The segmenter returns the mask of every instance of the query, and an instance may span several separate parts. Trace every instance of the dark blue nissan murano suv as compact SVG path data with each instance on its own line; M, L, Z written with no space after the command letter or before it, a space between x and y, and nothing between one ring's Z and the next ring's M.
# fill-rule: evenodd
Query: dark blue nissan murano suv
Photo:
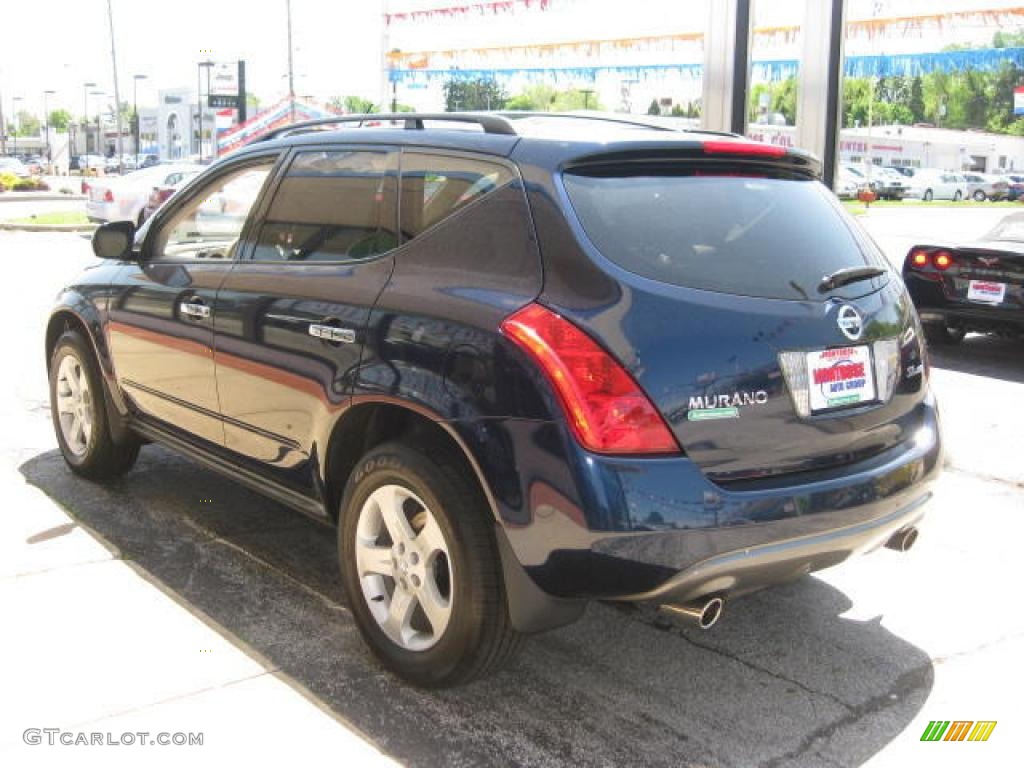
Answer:
M526 635L574 621L591 599L649 602L705 629L717 620L726 599L790 580L880 546L909 548L941 462L940 433L921 327L900 277L819 180L820 164L804 153L712 132L663 130L607 115L449 114L349 117L290 126L227 157L190 182L142 226L116 221L98 229L92 247L104 260L64 288L45 334L54 427L71 470L100 481L130 469L143 442L160 443L337 528L341 575L358 627L383 664L416 685L454 685L487 674L512 655Z

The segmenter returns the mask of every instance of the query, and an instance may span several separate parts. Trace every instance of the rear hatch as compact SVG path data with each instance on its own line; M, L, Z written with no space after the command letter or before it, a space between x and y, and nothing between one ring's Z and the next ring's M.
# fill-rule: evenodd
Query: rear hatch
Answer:
M839 466L868 458L911 438L923 423L924 373L915 315L902 284L871 240L863 234L832 194L792 157L737 144L737 152L752 155L732 158L727 143L717 141L714 160L617 156L612 162L594 158L568 167L561 176L566 215L575 218L576 241L586 257L617 284L617 299L600 307L547 296L552 307L590 333L626 366L663 416L686 454L712 479L722 484ZM843 285L823 285L823 277L857 269L863 278Z

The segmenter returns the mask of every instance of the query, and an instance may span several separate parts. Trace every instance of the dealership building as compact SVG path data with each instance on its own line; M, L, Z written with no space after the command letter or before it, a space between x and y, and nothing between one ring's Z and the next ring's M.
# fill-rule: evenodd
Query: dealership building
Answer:
M952 130L928 126L886 125L882 126L841 129L839 139L839 158L842 163L865 164L869 162L882 166L896 166L963 171L968 170L992 173L1015 170L1024 172L1024 141L1021 137L977 131ZM785 146L795 146L796 127L751 124L747 132L751 138Z

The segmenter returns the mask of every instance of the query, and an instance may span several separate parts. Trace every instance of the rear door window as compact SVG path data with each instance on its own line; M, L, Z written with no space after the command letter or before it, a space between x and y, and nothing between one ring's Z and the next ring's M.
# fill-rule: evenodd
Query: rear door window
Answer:
M513 180L513 172L503 165L473 158L404 152L402 158L401 229L405 239L414 238L468 205Z
M327 151L303 151L296 155L279 186L261 227L253 254L253 260L266 261L336 262L364 259L389 251L398 243L395 230L396 218L397 179L395 153L386 151L331 150Z
M736 176L646 172L634 174L567 173L562 176L571 204L590 241L602 255L624 269L650 279L681 286L740 295L797 300L821 300L818 286L823 277L841 268L871 265L885 266L882 257L856 239L845 214L825 187L816 181ZM834 290L829 295L856 297L872 290L872 282L859 282Z

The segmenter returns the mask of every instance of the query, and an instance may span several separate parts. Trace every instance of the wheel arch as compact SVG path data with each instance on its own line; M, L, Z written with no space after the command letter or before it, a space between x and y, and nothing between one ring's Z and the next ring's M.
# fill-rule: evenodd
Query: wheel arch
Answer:
M377 445L394 439L405 438L431 446L432 450L447 451L481 492L494 520L494 532L511 622L515 629L526 634L543 631L575 622L585 609L586 601L557 598L541 590L516 558L501 521L496 501L487 483L483 472L467 444L449 424L427 409L407 403L388 399L367 398L357 400L334 423L321 460L321 477L324 483L323 496L329 515L337 524L340 503L353 471L363 455Z

